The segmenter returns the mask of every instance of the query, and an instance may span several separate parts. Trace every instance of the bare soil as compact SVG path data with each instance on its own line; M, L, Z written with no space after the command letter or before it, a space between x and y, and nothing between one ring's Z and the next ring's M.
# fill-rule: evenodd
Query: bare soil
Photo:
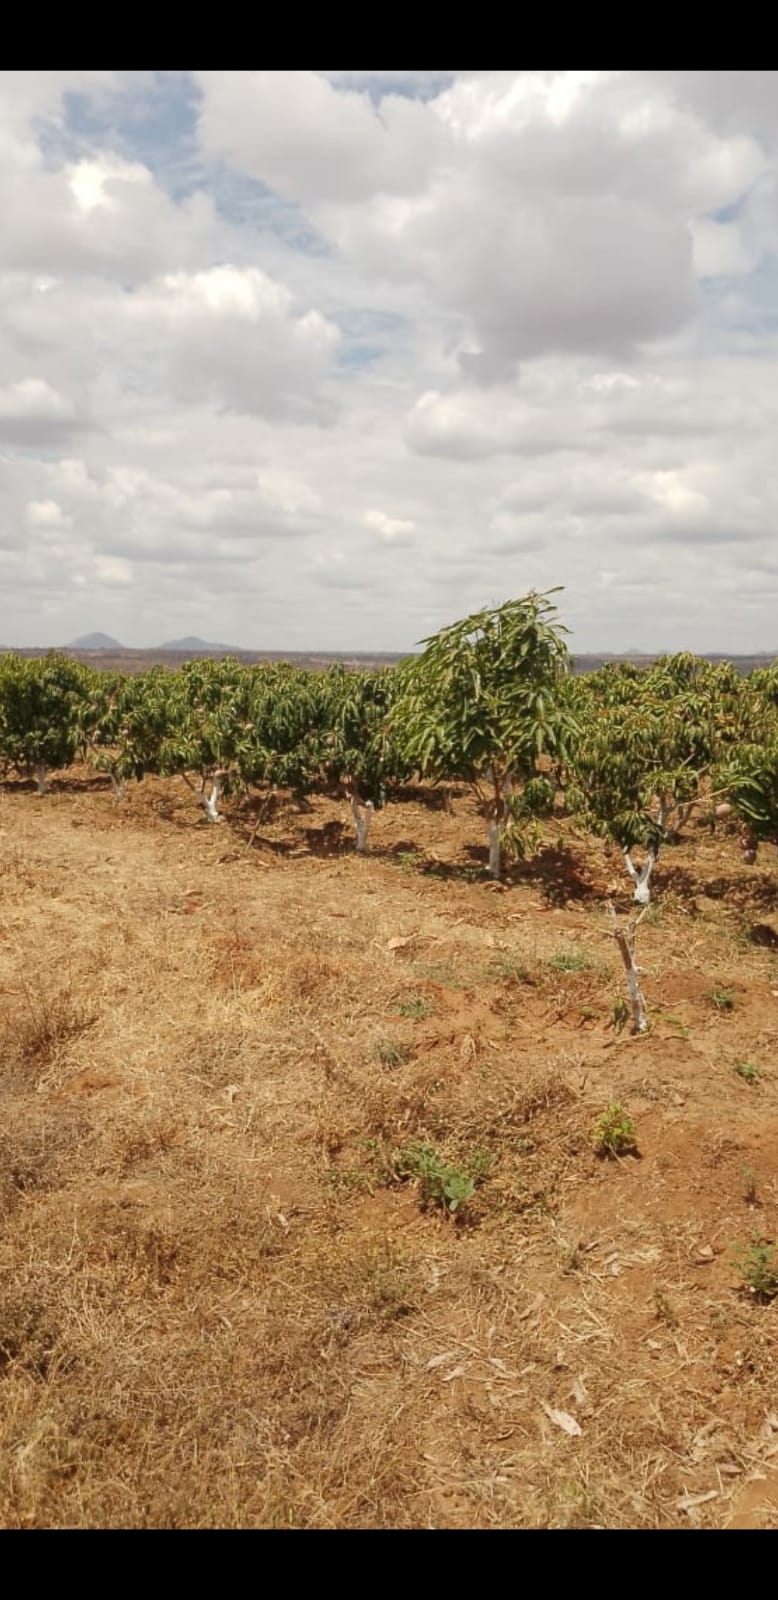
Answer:
M76 770L41 798L21 784L0 792L0 1524L6 1527L778 1527L778 1299L761 1301L745 1284L736 1248L778 1237L778 886L775 858L744 866L734 837L694 828L661 858L637 947L652 1031L636 1040L612 1021L623 978L603 905L610 891L629 903L619 863L600 843L550 824L543 852L496 889L483 879L482 824L464 794L448 816L434 794L414 791L376 816L369 857L354 856L346 804L283 802L249 847L253 810L234 803L222 827L202 820L183 784L144 782L119 809L102 781ZM459 1219L422 1205L416 1185L392 1176L394 1153L421 1140L464 1169L480 1151L493 1165ZM638 1153L599 1159L591 1135L599 1115L617 1100L635 1123Z

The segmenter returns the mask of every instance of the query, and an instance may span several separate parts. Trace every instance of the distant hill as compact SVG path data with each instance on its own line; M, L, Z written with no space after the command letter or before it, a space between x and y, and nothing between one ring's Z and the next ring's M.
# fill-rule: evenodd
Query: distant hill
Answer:
M161 651L174 652L215 652L223 654L242 654L241 647L210 642L196 636L186 636L179 639L163 643L159 648Z
M117 650L123 650L124 646L115 639L104 633L98 631L80 637L73 641L67 648L96 651Z

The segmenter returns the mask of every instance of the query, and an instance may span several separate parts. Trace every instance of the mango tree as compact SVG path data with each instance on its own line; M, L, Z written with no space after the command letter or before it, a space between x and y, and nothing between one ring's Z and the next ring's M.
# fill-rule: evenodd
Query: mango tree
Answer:
M533 837L532 820L553 806L555 788L552 774L539 775L538 758L545 755L555 762L564 761L575 723L561 689L570 661L563 635L567 630L556 621L556 608L549 599L554 590L508 602L498 608L477 612L422 641L424 652L397 668L397 696L392 719L403 755L421 774L437 780L466 782L474 790L486 821L490 876L500 878L504 846L516 854L525 854Z
M406 757L396 737L392 721L392 707L398 678L396 668L360 673L336 666L325 674L323 685L327 708L326 773L330 781L341 783L351 807L355 830L357 852L364 853L367 849L370 826L374 813L385 804L388 784L410 778L414 766Z
M160 666L117 680L113 687L106 683L99 687L82 717L81 739L91 750L94 764L100 769L109 771L117 798L122 794L129 779L140 781L147 775L167 776L179 771L180 754L179 750L181 718L179 675Z
M715 782L726 794L742 824L741 843L744 858L750 865L756 861L760 844L766 842L778 845L778 717L762 742L740 745L717 770Z
M716 728L704 695L678 689L663 665L658 672L628 679L609 668L578 682L576 701L580 730L571 766L573 782L568 792L568 805L579 810L592 830L611 839L622 851L625 867L634 885L634 900L641 906L649 905L651 876L662 845L678 831L702 797L716 751ZM631 855L637 846L645 853L641 867L636 866Z
M239 748L237 764L241 780L246 787L267 787L270 797L281 790L289 790L300 802L322 781L326 750L327 726L327 698L323 685L324 674L280 662L249 668L248 701L249 735ZM251 837L252 841L264 813L260 808Z
M221 796L240 783L241 763L254 740L250 706L250 674L235 658L218 659L199 659L185 663L176 679L170 703L171 716L169 764L196 795L208 821L216 823L222 820L219 808ZM189 776L196 773L196 782Z
M38 794L47 793L47 772L71 765L79 745L79 707L87 691L91 675L88 668L52 651L43 658L26 659L9 653L0 660L0 759L5 767L11 766L27 777L34 777Z

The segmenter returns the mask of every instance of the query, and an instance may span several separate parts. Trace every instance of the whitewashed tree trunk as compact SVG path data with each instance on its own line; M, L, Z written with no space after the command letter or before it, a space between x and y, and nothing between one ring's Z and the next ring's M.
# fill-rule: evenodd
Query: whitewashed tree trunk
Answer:
M639 970L636 964L634 954L636 929L640 919L629 923L623 928L619 926L614 905L609 901L608 906L611 918L613 935L625 968L628 995L633 1024L633 1032L637 1034L646 1032L648 1028L645 1003L639 983Z
M501 872L501 825L499 820L493 819L488 822L489 874L494 879L499 879Z
M355 827L357 853L367 853L368 840L374 809L372 802L362 802L356 794L352 793L348 795Z
M109 775L113 791L114 797L117 803L124 799L126 792L126 784L122 781L118 780L114 772L109 769Z
M36 765L35 773L36 783L36 791L38 795L43 795L49 792L49 787L46 780L46 768L44 763L41 762Z
M217 823L223 820L218 810L218 803L221 795L222 783L221 775L216 774L212 781L210 795L202 794L201 801L209 821Z
M632 861L629 850L624 849L623 854L627 870L635 885L634 902L645 908L650 902L650 879L656 860L656 852L649 849L642 867L638 872Z

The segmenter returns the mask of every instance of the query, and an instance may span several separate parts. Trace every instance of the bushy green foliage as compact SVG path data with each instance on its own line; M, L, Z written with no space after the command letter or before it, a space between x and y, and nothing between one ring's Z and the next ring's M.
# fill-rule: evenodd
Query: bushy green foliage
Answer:
M552 808L556 785L547 774L538 773L538 758L544 756L557 763L563 759L575 724L561 687L570 662L562 628L556 619L556 609L547 595L532 593L523 599L474 614L423 641L424 651L398 669L396 697L392 721L398 744L409 763L423 775L441 781L461 780L474 786L487 820L499 829L499 840L520 855L532 844L532 821Z

